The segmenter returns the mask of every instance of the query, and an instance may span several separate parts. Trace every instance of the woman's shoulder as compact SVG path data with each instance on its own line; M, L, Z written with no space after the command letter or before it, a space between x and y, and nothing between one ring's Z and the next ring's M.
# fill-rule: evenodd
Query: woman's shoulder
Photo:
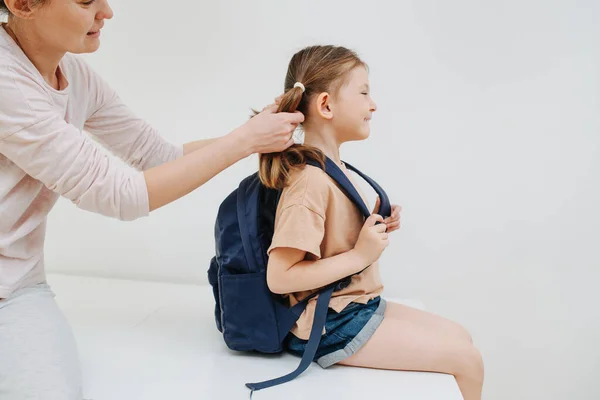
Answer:
M0 57L0 140L18 131L34 124L46 114L43 112L52 108L52 99L46 91L35 67L28 65L26 61L21 58L12 51L2 51Z
M81 109L84 114L89 114L88 109L96 109L94 101L104 101L113 96L113 91L107 90L107 86L98 76L81 56L66 54L59 64L63 75L68 83L65 90L57 91L53 89L46 83L37 70L26 57L13 48L2 48L0 54L0 120L0 140L14 133L52 117L62 109L59 105L66 101L67 96L76 107L75 114Z
M27 86L27 92L31 89L35 89L41 93L50 95L50 91L49 87L45 82L39 72L27 57L21 52L5 43L0 40L0 80L5 88L8 85ZM70 93L73 86L84 86L89 87L90 83L98 78L97 74L82 56L68 53L64 55L59 64L62 73L68 81L69 91ZM7 99L7 96L2 96L3 99Z
M0 79L2 82L4 87L9 83L18 83L19 77L23 77L33 81L39 81L42 77L37 78L39 74L31 62L27 59L25 55L19 52L4 41L0 40ZM5 100L4 91L1 98Z

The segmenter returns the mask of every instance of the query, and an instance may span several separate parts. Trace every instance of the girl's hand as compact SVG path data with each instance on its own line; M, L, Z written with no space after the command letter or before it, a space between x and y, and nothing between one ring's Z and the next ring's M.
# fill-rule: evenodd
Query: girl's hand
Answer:
M354 249L361 257L363 261L362 270L366 266L370 265L378 259L389 243L388 235L386 232L386 226L383 222L383 218L379 215L373 213L365 222L361 231L357 242Z
M401 227L401 218L400 214L402 210L402 207L398 205L392 205L392 212L391 216L385 219L384 222L387 227L387 234L397 230ZM378 196L377 198L375 206L373 213L376 214L379 212L380 204L380 200Z

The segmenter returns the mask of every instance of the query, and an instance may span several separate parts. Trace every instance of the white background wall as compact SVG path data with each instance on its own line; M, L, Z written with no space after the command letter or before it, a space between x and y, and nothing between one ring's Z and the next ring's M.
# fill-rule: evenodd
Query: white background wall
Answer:
M104 28L102 49L88 59L120 93L132 109L155 125L170 140L178 144L225 133L246 121L250 107L260 108L281 92L289 58L297 50L309 44L342 44L357 50L370 65L373 96L379 105L368 141L343 148L343 157L376 178L404 209L403 226L384 255L382 265L388 296L421 298L431 310L461 322L470 329L485 358L487 378L484 399L599 399L600 389L594 382L600 374L600 304L599 283L600 175L600 3L596 1L370 1L290 1L280 0L188 2L112 1L116 17ZM51 271L167 281L204 283L208 262L213 253L212 229L218 205L241 179L256 169L256 158L244 160L192 194L142 220L126 224L86 213L62 200L51 216L47 246L47 263Z

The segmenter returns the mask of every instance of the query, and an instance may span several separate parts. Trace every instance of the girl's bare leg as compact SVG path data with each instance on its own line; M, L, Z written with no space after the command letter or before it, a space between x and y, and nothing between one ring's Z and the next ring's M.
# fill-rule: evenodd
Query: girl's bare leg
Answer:
M462 326L455 322L432 313L396 303L391 302L387 302L386 317L389 317L402 320L408 320L421 325L424 327L430 327L434 329L441 329L446 335L454 336L458 339L462 339L472 343L472 338L468 331Z
M373 336L356 354L341 362L342 365L381 369L436 372L454 375L465 400L481 400L484 370L481 356L467 335L452 322L429 313L388 302L388 306L383 321Z

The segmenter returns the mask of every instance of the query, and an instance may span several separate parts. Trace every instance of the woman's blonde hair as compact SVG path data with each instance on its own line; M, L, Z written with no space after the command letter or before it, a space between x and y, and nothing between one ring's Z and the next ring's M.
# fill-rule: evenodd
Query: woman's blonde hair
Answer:
M324 92L335 93L341 88L350 71L359 66L367 67L354 51L339 46L311 46L300 51L293 56L289 64L285 82L285 90L277 112L290 112L301 111L307 118L308 112L308 105L311 98ZM306 165L307 160L314 160L324 165L325 155L321 150L308 146L295 144L283 152L263 154L259 155L259 176L262 183L269 188L280 189L284 188L289 181L291 171L296 168L300 168ZM297 81L303 85L296 85Z

